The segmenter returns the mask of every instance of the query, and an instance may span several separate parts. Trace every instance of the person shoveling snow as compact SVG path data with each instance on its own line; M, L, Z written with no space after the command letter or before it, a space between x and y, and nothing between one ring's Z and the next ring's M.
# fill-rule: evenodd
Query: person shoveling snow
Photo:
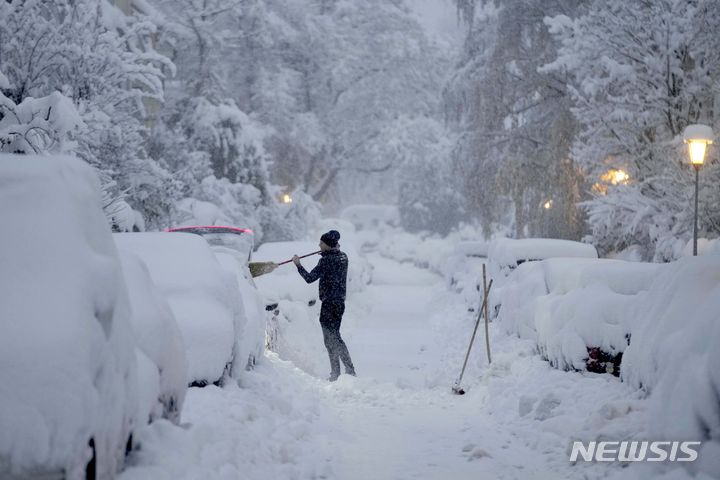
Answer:
M319 296L321 303L320 323L322 328L324 341L329 357L331 369L329 380L336 381L340 374L340 360L344 365L347 374L355 376L355 370L347 347L340 334L340 329L342 318L345 308L346 284L348 265L347 255L339 249L340 233L335 230L331 230L321 236L319 245L321 250L321 258L316 267L309 273L300 262L300 257L294 255L292 261L297 267L299 273L307 283L312 283L319 279Z

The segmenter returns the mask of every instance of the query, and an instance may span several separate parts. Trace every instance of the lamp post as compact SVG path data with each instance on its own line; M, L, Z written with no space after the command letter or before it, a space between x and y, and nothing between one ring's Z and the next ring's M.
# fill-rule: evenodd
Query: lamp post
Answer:
M686 127L683 134L684 142L688 144L689 148L690 161L695 171L694 227L693 236L693 256L697 256L698 218L699 171L703 164L707 145L713 144L713 132L710 126L699 124L693 124Z

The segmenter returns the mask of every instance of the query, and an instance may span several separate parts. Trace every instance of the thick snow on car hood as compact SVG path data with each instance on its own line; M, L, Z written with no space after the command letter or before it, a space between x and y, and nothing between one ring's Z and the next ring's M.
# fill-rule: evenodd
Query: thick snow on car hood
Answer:
M3 220L3 232L0 239L0 472L63 468L71 469L67 476L74 478L71 467L89 460L88 440L94 436L99 457L115 458L115 445L124 444L124 421L134 414L135 359L128 319L128 305L120 268L109 227L101 209L99 182L91 168L79 160L62 157L7 156L0 156L0 216Z

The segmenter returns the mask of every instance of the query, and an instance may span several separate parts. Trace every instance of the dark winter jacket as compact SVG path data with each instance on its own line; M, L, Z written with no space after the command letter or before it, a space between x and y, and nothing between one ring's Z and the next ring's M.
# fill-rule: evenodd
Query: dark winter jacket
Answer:
M321 258L317 265L311 272L307 272L302 265L298 265L298 271L307 283L311 283L319 279L319 297L321 301L344 301L346 296L346 282L348 267L348 259L345 253L337 249L332 249L321 253Z

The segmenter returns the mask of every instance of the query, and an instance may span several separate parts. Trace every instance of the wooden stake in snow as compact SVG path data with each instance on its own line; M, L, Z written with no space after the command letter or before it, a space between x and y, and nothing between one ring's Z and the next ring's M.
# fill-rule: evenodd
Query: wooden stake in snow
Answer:
M483 282L484 300L484 309L485 325L486 343L486 347L488 362L490 365L491 361L490 343L489 336L489 326L488 305L489 301L488 297L489 293L489 287L487 284L486 270L486 266L483 262L482 269Z
M487 308L488 295L493 282L492 278L484 291L484 300L478 311L478 315L468 349L466 353L462 369L459 377L452 388L452 392L458 395L464 395L465 391L460 386L469 357L483 313L487 312ZM487 317L486 319L486 332L487 330ZM483 273L484 271L484 265L483 267Z

